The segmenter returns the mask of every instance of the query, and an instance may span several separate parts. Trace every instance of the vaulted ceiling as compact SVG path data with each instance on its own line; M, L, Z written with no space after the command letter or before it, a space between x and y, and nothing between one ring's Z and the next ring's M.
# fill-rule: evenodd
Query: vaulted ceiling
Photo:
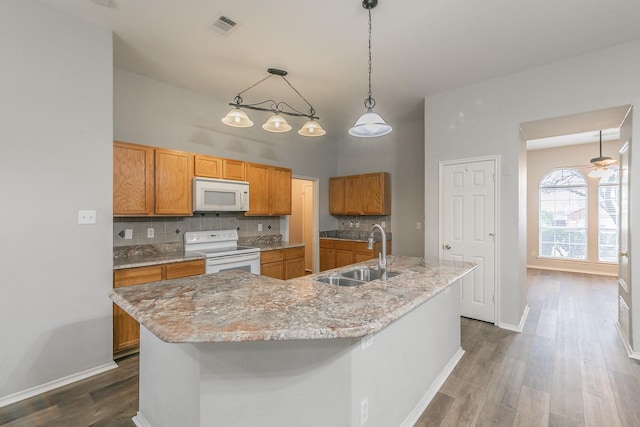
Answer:
M363 101L367 93L367 13L359 0L324 0L320 1L286 0L252 1L220 0L40 0L46 3L114 31L114 63L118 67L194 91L210 95L227 104L239 92L265 76L269 67L287 70L289 81L311 102L329 136L342 136L364 110ZM418 0L381 0L373 12L373 95L377 102L376 110L391 124L421 115L423 97L640 38L640 2L633 0L494 0L482 1ZM277 79L271 79L244 95L247 102L273 98L286 101L306 112L307 106ZM223 36L209 28L221 14L239 23L232 31Z

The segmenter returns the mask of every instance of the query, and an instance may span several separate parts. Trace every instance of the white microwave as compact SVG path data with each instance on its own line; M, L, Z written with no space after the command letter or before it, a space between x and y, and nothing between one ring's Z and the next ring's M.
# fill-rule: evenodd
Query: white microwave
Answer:
M239 181L216 179L199 177L195 177L193 181L193 212L214 212L231 211L240 212L249 210L249 183L244 181Z

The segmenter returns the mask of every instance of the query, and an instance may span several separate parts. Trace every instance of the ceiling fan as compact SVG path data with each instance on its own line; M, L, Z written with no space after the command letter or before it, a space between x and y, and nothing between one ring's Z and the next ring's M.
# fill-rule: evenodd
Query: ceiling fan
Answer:
M587 174L591 178L605 178L610 176L616 172L610 167L619 163L610 157L602 155L602 130L600 130L599 135L599 156L591 159L589 165L580 166L579 168L588 168L592 170Z

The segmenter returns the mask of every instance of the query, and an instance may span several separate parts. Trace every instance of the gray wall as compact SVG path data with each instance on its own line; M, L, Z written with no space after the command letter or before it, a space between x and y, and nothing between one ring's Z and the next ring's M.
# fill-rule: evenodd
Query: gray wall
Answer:
M500 222L498 233L500 265L498 275L500 282L500 323L518 326L525 307L526 221L525 203L519 204L520 198L526 196L526 166L518 168L526 154L524 140L520 139L519 125L524 122L597 110L615 106L640 103L640 86L637 81L640 70L640 40L561 61L553 64L426 98L425 103L425 194L426 200L438 200L438 161L498 154L502 157ZM426 236L438 236L439 204L426 202L425 206L426 218ZM426 241L425 252L427 256L438 257L438 239ZM640 208L640 200L632 190L631 211L633 225ZM640 188L640 173L631 172L631 188ZM640 253L640 238L631 241L631 253ZM640 262L632 263L632 277L640 277ZM633 139L640 142L640 125L633 123ZM640 150L632 150L632 164L640 164ZM640 335L640 319L634 319L634 332ZM635 336L635 342L640 342L640 336ZM640 299L640 293L635 293L636 298Z
M336 142L327 137L308 138L300 136L293 130L285 134L275 134L264 131L258 124L267 117L267 113L249 112L255 123L254 127L239 129L223 125L220 120L229 110L228 103L233 99L217 99L160 82L119 68L114 68L114 139L135 143L291 168L294 175L319 178L320 216L320 230L336 228L336 220L328 214L328 178L336 174ZM294 127L302 124L301 119L292 118L290 122Z
M393 236L393 253L397 255L416 256L423 256L425 235L421 230L417 230L417 222L424 224L424 123L421 117L419 119L400 123L391 123L394 128L391 134L376 138L357 138L349 136L345 131L345 138L339 141L337 157L338 175L347 175L383 171L390 172L392 184L392 204L391 229ZM426 235L429 240L434 237Z
M0 50L3 56L0 71L0 137L2 148L0 159L0 193L2 197L0 220L3 224L0 312L0 398L44 383L110 363L112 359L112 306L107 294L112 285L112 43L111 32L79 20L34 0L5 0L0 3ZM79 226L77 222L79 208L97 210L97 224Z

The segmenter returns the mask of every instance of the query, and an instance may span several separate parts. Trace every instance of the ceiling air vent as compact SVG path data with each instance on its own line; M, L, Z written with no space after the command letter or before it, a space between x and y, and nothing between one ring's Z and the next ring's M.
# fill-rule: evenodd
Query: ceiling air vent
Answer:
M237 22L230 18L221 14L210 26L210 29L220 34L225 35L229 33L233 29L237 26Z

